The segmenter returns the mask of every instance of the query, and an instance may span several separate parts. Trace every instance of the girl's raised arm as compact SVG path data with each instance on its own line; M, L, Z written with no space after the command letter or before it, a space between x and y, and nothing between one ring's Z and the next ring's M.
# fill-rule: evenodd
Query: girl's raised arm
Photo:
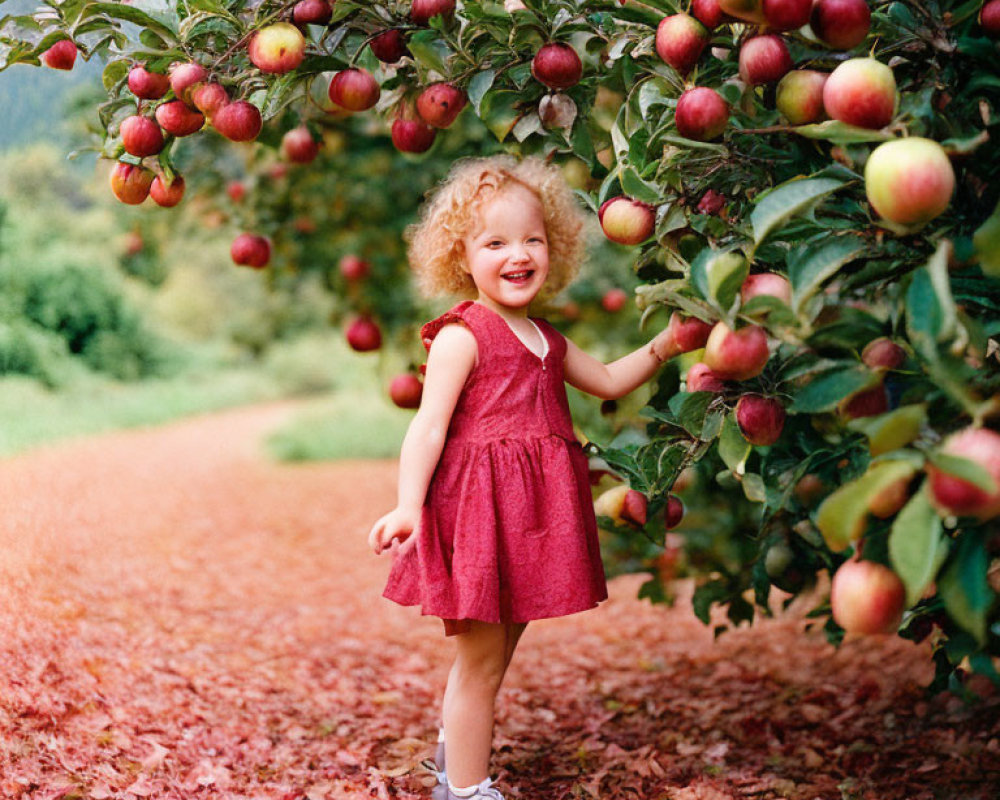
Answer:
M619 398L629 393L647 381L663 363L670 341L670 333L665 329L649 343L629 354L609 364L605 364L591 356L567 339L567 351L564 361L564 375L567 382L578 389L606 400Z
M397 507L375 523L369 535L369 544L378 555L395 540L399 540L403 548L413 547L416 537L412 536L418 524L427 489L442 452L452 415L463 387L476 361L477 345L472 332L458 323L444 326L435 338L429 351L421 403L403 441L400 457Z

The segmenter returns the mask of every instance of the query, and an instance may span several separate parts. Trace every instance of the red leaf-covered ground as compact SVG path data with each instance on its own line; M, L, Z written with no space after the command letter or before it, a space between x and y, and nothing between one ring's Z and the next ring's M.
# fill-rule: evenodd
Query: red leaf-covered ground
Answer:
M434 745L438 703L451 651L438 623L379 598L388 564L366 551L368 525L394 500L395 463L367 462L293 466L272 464L261 456L260 437L289 416L292 406L275 405L208 416L155 430L109 435L49 448L0 464L0 798L407 798L428 796L429 775L418 766ZM869 798L873 799L1000 798L1000 699L994 693L972 706L948 695L928 699L922 690L932 674L926 649L893 638L850 641L835 651L794 613L713 639L683 599L672 609L636 600L637 578L613 580L611 600L596 611L530 625L499 700L494 771L509 798L667 798L674 800Z

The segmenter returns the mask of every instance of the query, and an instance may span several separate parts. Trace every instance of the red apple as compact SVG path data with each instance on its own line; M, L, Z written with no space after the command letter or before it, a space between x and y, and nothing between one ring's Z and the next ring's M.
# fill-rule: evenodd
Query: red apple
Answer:
M395 147L402 152L413 153L422 153L427 151L433 144L436 134L436 130L418 119L397 118L393 122L391 128L391 138Z
M170 81L167 75L148 71L143 65L137 65L128 72L128 85L131 92L137 97L143 99L160 99L170 88Z
M838 407L840 414L847 419L854 419L878 415L884 413L888 410L888 395L883 384L880 384L872 388L861 390L850 395L841 401Z
M263 72L273 74L283 74L296 69L303 61L305 54L305 39L301 31L290 23L280 22L264 27L255 33L248 46L247 52L251 62Z
M340 259L339 266L340 271L344 278L352 282L363 280L369 274L370 266L368 262L353 254L349 254L344 256Z
M735 330L730 329L725 322L719 321L713 328L706 343L704 362L721 380L746 380L761 374L768 361L769 354L766 334L761 327L751 324Z
M829 76L823 90L824 107L830 117L848 124L871 129L879 129L889 124L893 117L896 101L896 84L891 68L873 58L866 57L851 59L840 64Z
M221 108L216 112L212 121L213 126L218 132L231 141L242 142L252 141L258 136L262 128L262 118L259 109L254 105L246 101L241 100L232 102Z
M919 137L908 137L882 143L871 153L865 167L865 188L868 199L875 211L886 220L903 225L922 225L942 214L949 206L955 187L955 174L947 154L937 142Z
M144 248L144 241L140 230L133 230L126 233L125 246L125 254L128 256L134 256L141 252Z
M406 42L402 32L398 29L387 29L375 36L369 43L373 54L381 61L385 63L397 63L406 53Z
M610 313L616 313L622 310L625 306L628 300L628 295L622 288L612 288L604 293L601 300L601 304L604 310Z
M409 373L404 373L393 378L389 387L389 394L394 404L403 409L415 409L419 407L422 395L423 384L416 375Z
M55 43L41 55L41 61L48 67L61 70L72 70L77 56L78 49L74 42L64 39Z
M163 135L159 125L152 119L139 115L133 115L124 119L120 125L119 131L124 149L129 153L140 158L156 155L163 149L164 143Z
M718 0L692 0L691 7L691 14L710 31L714 29L722 22L724 15L722 9L720 8Z
M559 42L552 42L541 47L532 59L531 70L534 78L549 88L558 90L570 88L578 83L582 76L582 63L576 52L570 45Z
M996 38L1000 37L1000 0L990 0L982 6L979 18L979 23L984 32L992 38Z
M135 205L142 203L149 194L150 188L155 173L138 166L118 161L113 168L110 175L111 188L117 199L126 204Z
M309 234L315 233L318 227L315 221L310 216L299 216L293 222L293 227L298 233Z
M435 83L423 90L416 100L416 109L421 118L428 124L436 128L444 129L449 127L466 104L466 96L461 90L449 83Z
M707 215L718 215L725 207L727 203L726 197L712 189L707 189L696 206L697 213Z
M663 358L668 359L680 354L690 352L704 347L713 326L695 317L685 315L678 311L674 311L671 315L666 330L667 345L660 354Z
M704 48L711 38L708 30L695 18L686 14L680 13L665 17L658 24L655 40L655 49L660 58L682 75L686 75L696 64Z
M762 9L768 25L772 29L776 31L786 31L800 28L809 22L813 0L762 0Z
M318 156L320 144L314 138L306 126L302 125L285 133L282 139L281 152L288 161L301 164L310 163Z
M694 392L705 391L717 394L724 392L726 387L723 379L718 376L705 364L701 362L697 362L688 369L686 376L686 386L688 392Z
M410 18L413 23L420 26L426 25L432 17L440 14L445 18L449 18L453 15L456 4L455 0L413 0L410 13Z
M648 239L653 233L655 225L655 206L624 196L618 196L607 200L602 204L598 212L599 220L606 237L612 241L626 245L636 245Z
M887 634L897 631L905 607L906 595L904 584L892 570L876 562L851 560L841 565L832 579L830 599L833 618L847 633L872 634Z
M211 121L218 110L230 103L230 98L228 93L222 85L214 82L206 82L197 87L191 92L192 104Z
M670 494L668 497L665 509L664 521L664 525L667 530L673 529L680 523L683 518L685 510L683 503L677 496Z
M175 175L174 179L168 184L163 175L159 173L152 181L149 193L150 197L161 207L172 207L177 205L183 197L185 190L185 179L179 175Z
M774 444L780 437L785 422L786 414L784 407L777 399L756 394L745 394L740 397L735 408L736 421L745 439L753 445L766 446Z
M812 8L809 24L816 36L828 47L838 50L849 50L863 42L869 32L871 14L866 0L816 0Z
M646 524L648 503L647 497L643 493L630 489L625 496L620 514L623 521L637 527L642 527Z
M347 328L346 335L349 346L357 352L366 352L379 349L381 345L381 332L378 326L370 317L362 316L354 320Z
M742 304L746 304L753 298L759 296L771 296L779 299L786 305L791 305L791 287L789 282L784 276L774 273L760 273L747 276L740 290Z
M729 123L729 107L725 100L713 89L705 87L697 87L685 91L678 100L675 112L675 122L678 132L682 137L696 141L709 141L721 135Z
M362 68L351 68L336 73L331 81L328 93L331 101L341 107L353 111L361 111L369 109L376 105L380 96L380 86L373 76L366 70Z
M896 369L906 361L906 353L904 349L887 337L880 337L868 343L862 353L862 362L872 368Z
M739 51L739 73L742 80L749 85L754 86L770 83L778 80L792 69L793 63L786 44L783 38L774 34L767 34L752 37L744 41Z
M293 22L297 25L306 25L310 24L325 25L331 20L333 10L328 0L299 0L293 8L292 15Z
M804 69L789 71L778 83L775 102L777 109L788 121L791 125L801 125L819 122L824 118L823 90L828 77L827 73Z
M933 504L943 513L961 516L972 516L984 521L1000 516L1000 434L985 428L968 427L948 437L941 448L941 453L965 458L977 463L989 473L996 485L991 493L959 477L944 472L930 462L925 469L930 477L930 487Z
M190 135L200 130L204 124L205 118L201 113L190 108L187 104L180 100L174 100L162 104L157 107L155 113L156 120L162 128L172 135L179 137Z
M238 203L242 201L246 194L246 186L240 181L233 180L226 184L226 192L232 201Z
M189 104L191 100L191 94L196 87L207 79L209 73L199 64L192 62L182 63L178 62L171 65L169 72L170 85L176 98Z
M269 239L263 236L249 233L242 233L235 238L231 245L230 254L235 264L255 268L264 268L268 263L271 256L271 245Z

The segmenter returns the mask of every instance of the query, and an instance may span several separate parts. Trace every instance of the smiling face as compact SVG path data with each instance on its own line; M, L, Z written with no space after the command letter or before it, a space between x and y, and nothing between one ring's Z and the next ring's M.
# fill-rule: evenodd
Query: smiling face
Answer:
M543 205L537 195L522 184L510 183L481 205L476 216L476 223L462 242L465 255L464 269L471 275L478 291L478 301L502 315L525 315L529 304L543 287L549 273L549 257Z

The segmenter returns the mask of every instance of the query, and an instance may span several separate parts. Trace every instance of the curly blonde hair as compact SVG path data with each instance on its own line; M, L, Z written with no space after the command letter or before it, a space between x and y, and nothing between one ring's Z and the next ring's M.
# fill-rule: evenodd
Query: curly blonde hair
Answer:
M406 230L409 260L419 289L426 297L447 294L475 297L477 293L472 277L463 269L465 255L461 241L472 231L480 206L512 183L520 184L534 193L542 203L549 253L549 275L541 294L543 298L552 297L569 284L579 270L584 251L584 215L559 168L533 156L520 160L511 156L500 155L481 158L462 159L454 165L446 178L429 196L421 210L419 221Z

